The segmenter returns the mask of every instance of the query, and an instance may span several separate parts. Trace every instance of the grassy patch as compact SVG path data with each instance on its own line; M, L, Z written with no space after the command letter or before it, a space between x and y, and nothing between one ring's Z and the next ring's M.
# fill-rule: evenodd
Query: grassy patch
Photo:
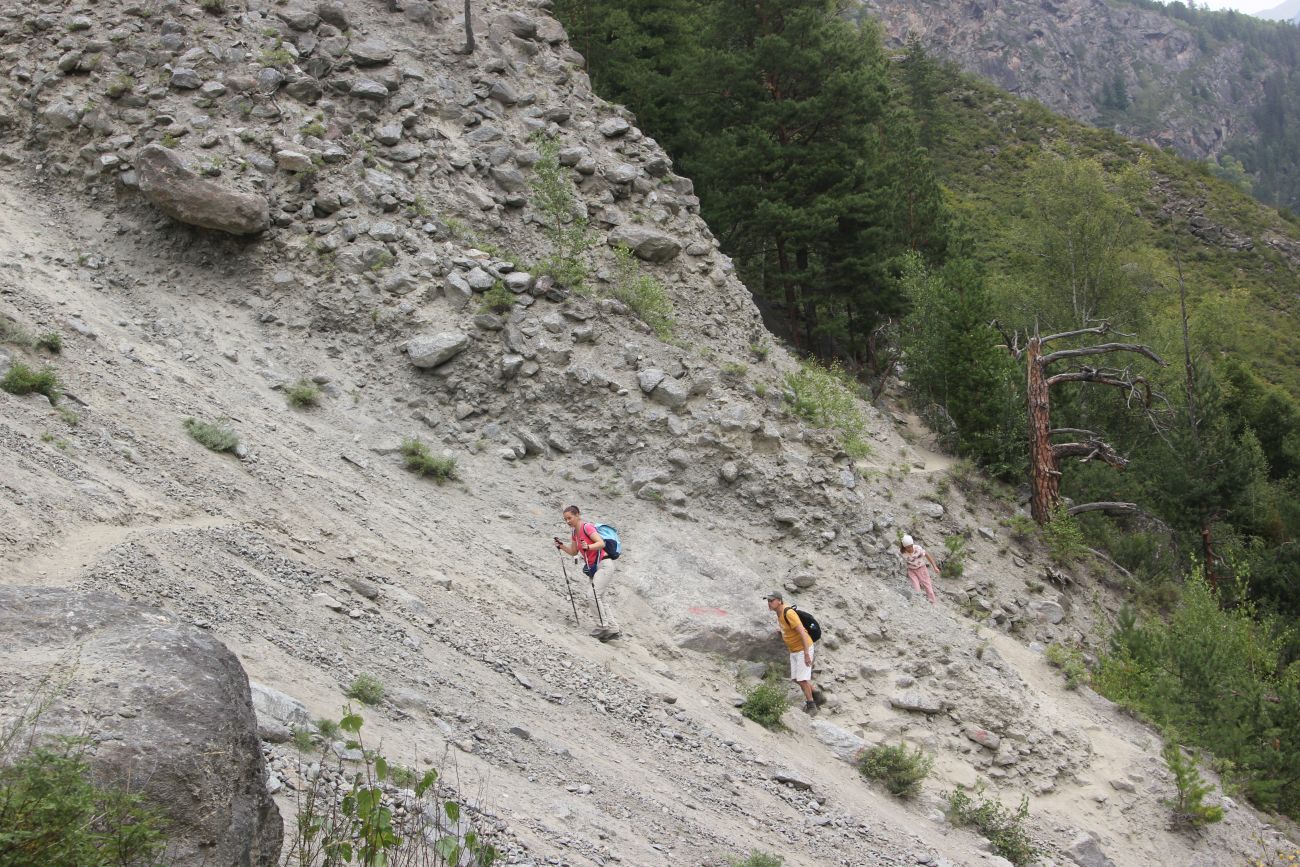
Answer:
M502 281L498 280L488 291L483 294L480 311L495 314L506 314L513 308L516 299L513 293L506 287Z
M1073 690L1089 683L1090 676L1081 651L1076 647L1053 643L1046 648L1046 658L1050 665L1062 670L1065 676L1067 689Z
M359 674L350 684L346 694L349 698L353 698L367 705L377 705L383 700L385 692L381 681L373 675L365 674Z
M867 424L865 416L858 407L854 393L839 363L824 366L811 359L802 363L799 370L786 375L785 384L794 397L793 410L797 415L815 425L835 430L841 446L848 455L855 458L865 457L870 454L870 445L866 442Z
M636 316L649 325L659 338L666 341L671 338L674 319L674 307L663 285L655 278L642 272L630 249L620 244L615 250L616 261L614 280L610 293L615 298L625 304Z
M1023 797L1018 808L1013 811L994 799L985 797L981 785L971 795L957 788L947 794L949 818L955 825L972 825L991 843L994 852L1018 867L1028 867L1039 856L1039 850L1033 843L1024 827L1025 821L1028 817L1028 797Z
M192 439L211 450L219 453L233 452L240 442L238 435L229 428L221 424L208 422L192 418L187 418L182 423L184 428Z
M0 343L4 343L25 348L31 348L35 346L36 338L18 323L8 320L0 319Z
M790 707L790 702L784 685L769 679L752 686L745 693L745 700L740 709L742 715L771 730L779 730L785 728L781 718Z
M37 337L35 341L36 348L45 350L53 354L60 354L63 347L62 336L57 332L45 332Z
M63 393L57 376L53 369L47 366L37 370L21 362L14 362L3 379L0 379L0 389L16 395L23 395L37 393L45 395L55 405Z
M783 859L777 856L765 853L756 852L741 860L737 860L733 859L730 863L730 867L783 867L784 863Z
M320 388L308 379L300 379L284 390L289 403L294 407L301 409L319 406L321 394Z
M864 777L881 782L891 794L905 798L912 797L920 792L921 784L932 768L934 760L918 748L911 751L902 743L898 745L878 745L863 753L858 760L858 768Z
M406 468L422 476L431 477L439 483L456 478L456 458L435 456L430 451L428 445L415 438L403 439L401 448Z

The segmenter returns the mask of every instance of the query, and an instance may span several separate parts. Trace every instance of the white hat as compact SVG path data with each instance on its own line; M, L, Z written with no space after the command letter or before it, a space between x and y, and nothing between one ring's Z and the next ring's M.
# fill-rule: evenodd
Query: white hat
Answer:
M909 535L904 534L901 541L904 547L912 546L914 543L913 537Z

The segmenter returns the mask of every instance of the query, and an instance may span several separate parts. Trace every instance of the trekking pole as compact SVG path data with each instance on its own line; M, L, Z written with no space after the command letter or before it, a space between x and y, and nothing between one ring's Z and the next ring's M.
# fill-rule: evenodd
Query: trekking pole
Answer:
M565 556L562 550L560 551L562 567L566 585L566 589L568 593L575 618L575 625L579 625L580 621L576 607L576 602L573 595L569 578L567 574L567 566L565 562Z

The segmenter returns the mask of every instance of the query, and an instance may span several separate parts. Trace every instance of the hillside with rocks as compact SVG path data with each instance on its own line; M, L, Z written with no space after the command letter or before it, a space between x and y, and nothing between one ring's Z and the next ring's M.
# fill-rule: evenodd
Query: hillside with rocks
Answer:
M1118 599L1088 572L1062 573L1008 528L1019 504L935 454L901 416L859 403L872 453L858 459L791 410L793 359L772 337L703 220L691 184L626 112L598 100L546 2L474 4L471 52L458 2L196 3L7 3L0 12L0 320L7 334L61 334L57 355L15 340L0 345L0 375L19 364L52 366L63 396L0 394L0 630L18 640L0 652L5 724L52 671L70 685L42 724L87 735L101 774L149 774L160 802L216 779L199 815L180 814L172 863L274 863L277 809L287 836L312 767L291 741L291 727L339 714L357 674L378 678L386 696L363 711L368 738L406 765L438 768L507 865L726 864L752 850L778 853L788 865L1005 865L980 836L945 819L943 791L982 783L1009 807L1029 796L1029 831L1049 865L1237 864L1282 837L1270 818L1216 791L1227 818L1196 836L1167 829L1172 777L1161 762L1159 734L1084 687L1072 692L1043 656L1050 642L1097 642ZM762 595L778 587L825 624L816 679L826 702L815 718L789 711L786 732L770 732L738 714L739 691L783 655ZM605 644L587 634L597 615L572 564L578 624L551 539L568 502L619 527L627 549L604 607L623 633ZM543 273L557 241L538 175L552 152L590 228L587 293ZM934 754L937 766L917 800L898 801L848 763L865 745L902 741ZM903 530L939 552L948 534L966 538L964 575L939 579L937 607L906 588L894 549ZM656 280L674 304L671 333L639 318L622 288ZM455 462L456 478L440 485L403 467L402 442L413 437ZM185 432L186 418L225 422L240 439L228 454L206 450ZM286 395L305 379L320 389L320 406L294 409ZM505 288L508 308L494 313L483 299Z

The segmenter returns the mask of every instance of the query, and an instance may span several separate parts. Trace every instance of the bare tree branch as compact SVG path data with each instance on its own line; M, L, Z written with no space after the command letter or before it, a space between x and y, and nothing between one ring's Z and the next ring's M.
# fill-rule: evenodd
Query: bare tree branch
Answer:
M1056 428L1048 431L1049 436L1061 434L1082 435L1090 438L1100 436L1092 431L1083 429L1073 428Z
M1107 321L1098 326L1086 328L1045 336L1040 338L1040 344L1045 344L1051 341L1062 339L1068 339L1088 334L1104 335L1110 332L1110 325Z
M1118 469L1124 469L1129 463L1128 459L1120 455L1107 443L1098 439L1094 439L1087 442L1080 442L1057 444L1051 447L1053 456L1058 460L1064 457L1081 457L1081 463L1089 462L1095 459L1100 459L1107 464Z
M1116 352L1130 352L1142 355L1154 361L1161 366L1165 366L1166 362L1147 346L1139 344L1119 343L1105 343L1077 349L1060 350L1041 356L1039 360L1040 364L1047 365L1059 360Z

